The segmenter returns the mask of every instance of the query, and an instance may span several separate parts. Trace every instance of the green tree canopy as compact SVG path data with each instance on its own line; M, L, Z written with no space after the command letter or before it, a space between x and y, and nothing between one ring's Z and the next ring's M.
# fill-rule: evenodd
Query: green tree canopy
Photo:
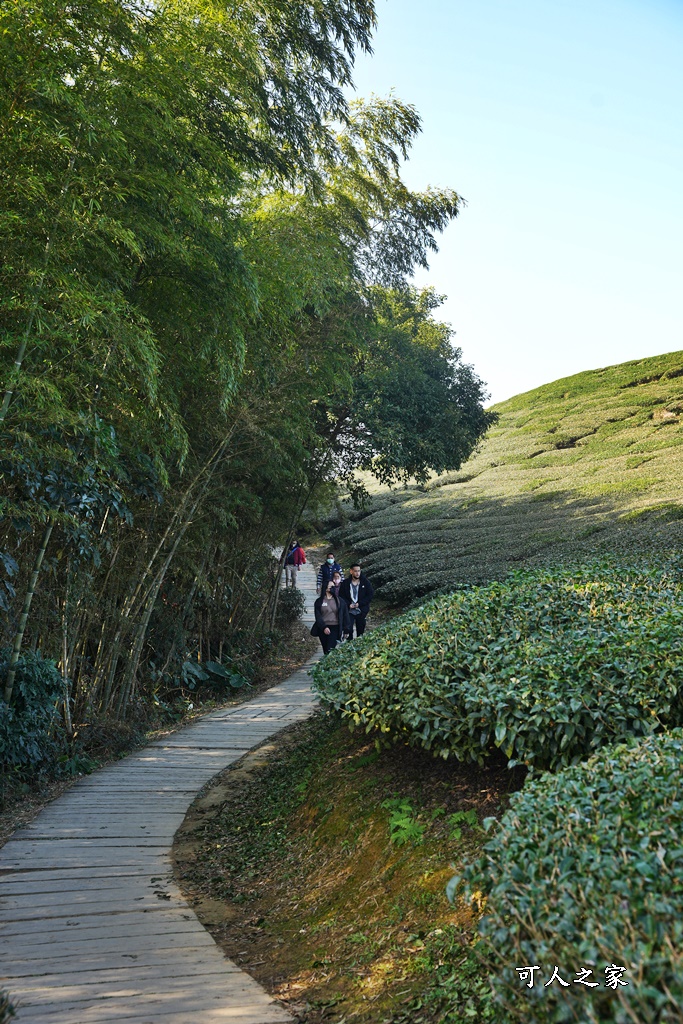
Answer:
M106 0L0 0L0 377L0 570L0 602L9 610L3 636L13 647L5 690L8 700L25 637L60 659L67 714L127 713L152 692L182 688L186 660L219 655L274 620L278 593L270 555L333 480L366 468L388 483L459 466L487 427L482 384L451 343L451 330L434 318L437 296L411 287L411 274L436 247L436 236L457 214L462 201L451 189L411 191L402 179L402 164L421 125L416 110L393 96L346 103L355 52L369 49L375 9L371 0L248 0L228 8L212 0L143 4Z

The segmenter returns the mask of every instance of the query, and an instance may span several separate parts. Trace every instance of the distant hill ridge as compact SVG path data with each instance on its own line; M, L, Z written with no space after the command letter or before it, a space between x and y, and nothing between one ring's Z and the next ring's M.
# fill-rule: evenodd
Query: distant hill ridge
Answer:
M387 597L401 603L440 590L497 579L519 565L587 557L609 552L626 556L683 549L683 351L581 373L550 383L494 406L500 417L477 452L459 471L436 479L426 487L377 492L370 507L337 529L335 536L363 556L368 570Z

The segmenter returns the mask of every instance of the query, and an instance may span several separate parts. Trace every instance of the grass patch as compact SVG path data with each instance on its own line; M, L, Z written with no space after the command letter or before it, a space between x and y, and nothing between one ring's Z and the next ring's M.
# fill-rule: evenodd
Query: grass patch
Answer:
M246 969L309 1024L350 1020L375 1024L459 1021L476 1005L480 1020L486 1020L488 996L477 988L477 971L470 949L478 911L468 906L450 907L444 889L453 870L479 852L485 840L479 822L507 805L508 792L519 787L524 773L508 771L498 762L481 767L439 762L422 751L400 748L378 751L366 737L350 734L335 718L320 716L283 734L220 778L215 788L197 800L178 839L176 855L179 880L198 913L228 955Z

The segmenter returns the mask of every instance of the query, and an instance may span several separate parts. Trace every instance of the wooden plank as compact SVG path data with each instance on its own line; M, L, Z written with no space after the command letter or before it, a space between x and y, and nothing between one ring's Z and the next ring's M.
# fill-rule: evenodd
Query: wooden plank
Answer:
M104 830L111 828L126 828L133 835L150 835L155 832L176 830L183 821L185 816L180 810L137 818L130 815L122 805L99 813L94 813L88 807L84 812L80 812L76 821L72 817L67 824L62 817L36 821L20 830L21 838L30 839L44 835L49 837L59 835L82 835L87 829L91 829L98 835Z
M117 864L106 867L90 865L83 867L52 866L39 868L26 866L22 861L21 867L0 872L0 881L4 891L10 884L25 884L29 886L70 882L80 879L84 883L90 879L96 884L101 880L110 880L114 878L135 878L148 879L160 877L170 878L170 862L160 871L150 870L147 866L134 863L130 865Z
M11 961L4 962L0 979L0 986L11 976L13 986L16 992L19 978L38 979L59 977L63 975L81 979L84 984L102 977L117 976L120 971L127 977L133 972L159 972L159 977L169 973L177 976L179 970L185 972L241 971L236 965L221 956L216 947L184 945L180 948L150 952L144 949L135 954L123 953L118 956L107 954L94 955L83 954L76 965L72 956L51 957L48 965L35 960Z
M144 909L150 911L162 906L171 907L185 907L182 897L165 893L162 898L150 888L149 893L139 894L132 891L120 890L91 891L87 894L51 894L34 897L31 908L26 908L26 897L12 897L2 900L0 907L2 914L1 930L6 922L39 920L43 922L71 918L76 914L80 917L94 915L123 913L133 906L138 910Z
M104 937L83 942L68 942L60 943L60 953L71 958L73 965L90 953L108 957L110 962L115 960L120 963L120 959L125 951L129 949L131 954L142 954L144 947L135 945L122 947L121 942L116 938L108 939ZM147 936L147 943L154 941L155 952L171 949L182 952L187 948L205 945L207 949L216 945L207 933L203 933L207 939L202 939L200 933L190 936L186 933L169 935L165 933L158 936ZM11 947L3 957L3 962L11 956L17 957L20 952L22 962L34 962L39 969L52 962L50 950L44 945L25 946L22 944L21 948ZM11 992L12 986L12 976L8 973L3 986ZM179 963L179 971L183 970L182 963ZM44 972L37 969L36 975Z

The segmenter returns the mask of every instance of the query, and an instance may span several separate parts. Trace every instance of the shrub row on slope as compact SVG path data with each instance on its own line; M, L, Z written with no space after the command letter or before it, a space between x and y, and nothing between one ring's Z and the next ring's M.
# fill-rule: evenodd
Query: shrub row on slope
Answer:
M680 1022L683 1003L683 851L680 840L683 829L683 730L608 748L581 764L527 782L522 791L514 795L496 836L485 846L483 856L466 870L468 889L488 901L480 929L486 937L481 946L493 987L512 1019L531 1024L558 1024L568 1020L604 1024ZM538 966L532 988L516 968ZM610 967L626 968L614 988L607 985ZM556 981L545 987L556 966L565 986Z
M543 386L493 407L500 417L476 452L457 473L443 474L429 483L428 490L413 488L379 491L362 510L348 510L348 520L326 533L334 544L354 549L382 598L399 606L471 584L486 584L517 568L594 558L616 552L629 561L649 551L655 557L683 547L683 511L680 483L683 466L683 353L678 352L578 374Z
M682 721L680 692L683 681L683 587L663 570L645 571L598 564L573 570L560 568L515 574L503 582L435 599L332 653L315 668L315 684L322 698L341 712L351 724L429 749L438 755L480 762L496 746L504 752L509 762L554 770L587 757L603 745L650 734L661 725Z

